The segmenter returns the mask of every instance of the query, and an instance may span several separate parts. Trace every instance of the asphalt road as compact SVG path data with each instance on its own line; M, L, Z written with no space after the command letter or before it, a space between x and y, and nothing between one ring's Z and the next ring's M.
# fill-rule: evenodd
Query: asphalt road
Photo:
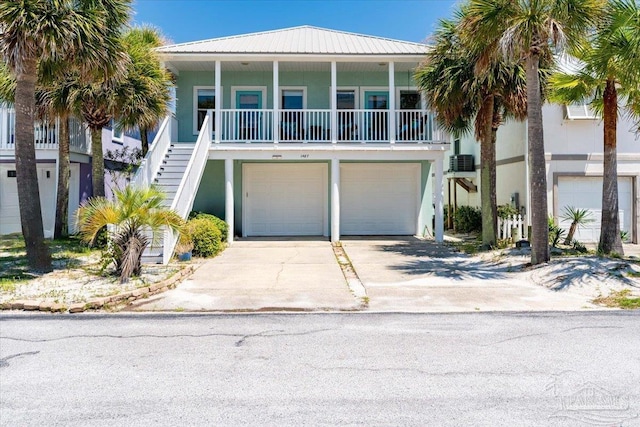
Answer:
M4 426L41 425L57 426L92 425L180 426L187 425L278 425L509 426L640 425L640 312L608 312L604 313L468 314L430 315L382 314L192 315L181 314L85 315L62 316L0 315L0 424Z

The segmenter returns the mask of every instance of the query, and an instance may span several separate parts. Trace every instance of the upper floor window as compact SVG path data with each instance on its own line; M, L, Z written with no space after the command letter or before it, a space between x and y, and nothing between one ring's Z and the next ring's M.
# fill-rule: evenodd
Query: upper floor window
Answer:
M353 89L338 89L336 94L337 98L337 109L356 109L356 91Z
M399 105L401 110L419 110L422 108L421 103L421 98L420 93L416 90L399 90Z
M194 102L195 110L194 115L195 119L195 127L194 132L198 132L200 129L209 110L214 110L212 119L215 119L215 89L208 87L194 87Z
M582 104L574 103L572 104L568 104L565 106L566 118L570 120L585 119L599 119L599 116L593 109L589 104Z
M282 89L282 95L281 104L283 109L304 109L304 91L301 89Z

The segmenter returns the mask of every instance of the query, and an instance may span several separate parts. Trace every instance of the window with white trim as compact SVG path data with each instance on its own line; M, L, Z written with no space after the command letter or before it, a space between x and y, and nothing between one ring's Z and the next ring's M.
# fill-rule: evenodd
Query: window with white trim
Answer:
M592 120L600 118L596 112L589 104L583 103L574 103L570 104L565 104L565 110L566 118L570 120Z
M195 121L195 127L194 132L198 132L200 129L209 110L214 110L212 119L215 120L215 88L203 87L195 88L194 101L194 105L195 109L194 113Z

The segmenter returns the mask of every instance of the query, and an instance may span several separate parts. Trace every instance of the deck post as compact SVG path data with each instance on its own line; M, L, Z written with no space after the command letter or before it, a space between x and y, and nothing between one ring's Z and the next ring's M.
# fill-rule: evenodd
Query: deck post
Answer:
M331 160L331 242L335 243L340 241L340 160L335 158Z
M435 222L435 227L434 234L436 242L443 242L444 233L443 212L443 158L438 158L433 161L434 169L435 187L434 185Z
M280 106L279 103L280 99L279 94L279 61L273 61L273 126L273 142L277 144L279 141L279 110Z
M234 191L233 187L234 179L234 170L233 159L225 159L225 220L228 226L228 230L227 241L230 246L233 242L234 232Z
M222 134L221 125L222 111L221 113L222 99L221 72L221 61L216 59L215 64L215 118L214 123L212 123L214 131L215 137L215 143L220 143Z
M337 138L338 132L337 128L338 124L337 113L337 65L336 61L332 61L331 64L331 118L330 122L331 136L331 143L337 143Z
M388 123L389 127L389 142L393 145L396 141L396 114L395 73L395 63L392 61L390 61L388 67L389 100L389 119Z

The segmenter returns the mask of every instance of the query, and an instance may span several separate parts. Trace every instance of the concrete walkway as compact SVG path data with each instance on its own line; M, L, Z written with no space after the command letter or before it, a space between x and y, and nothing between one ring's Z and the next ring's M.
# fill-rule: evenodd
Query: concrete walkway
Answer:
M512 274L507 265L489 262L453 251L451 247L431 241L424 241L413 238L401 238L392 240L358 239L347 239L343 241L343 246L368 293L370 311L433 312L579 310L586 308L596 308L583 296L553 291L523 280Z
M130 310L141 311L202 311L287 310L353 310L359 308L359 303L350 292L329 241L295 239L283 241L263 240L237 241L216 258L204 261L191 277L174 289L134 305Z

